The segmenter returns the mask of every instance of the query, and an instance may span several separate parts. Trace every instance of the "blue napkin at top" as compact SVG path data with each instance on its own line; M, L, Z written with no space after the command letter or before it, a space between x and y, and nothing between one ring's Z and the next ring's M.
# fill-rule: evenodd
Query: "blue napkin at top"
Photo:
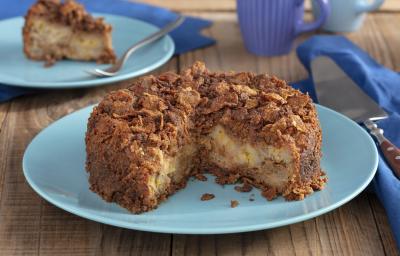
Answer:
M340 36L314 36L301 44L297 49L297 54L300 60L309 73L309 78L292 85L304 92L308 92L314 101L318 102L316 98L312 77L311 66L311 62L315 57L323 55L329 57L362 89L382 107L388 112L389 118L378 122L379 127L383 129L387 138L393 143L399 147L400 145L400 75L397 73L380 65L365 52L344 37ZM397 243L398 248L400 249L400 182L394 175L381 154L380 156L378 170L371 184L376 194L386 210L391 227Z
M177 18L177 14L166 9L141 3L133 3L126 0L76 0L80 3L84 5L89 12L96 12L107 13L125 16L145 21L159 27L163 27ZM181 54L191 50L207 46L216 43L214 39L201 35L200 32L202 29L211 25L210 21L198 18L190 17L186 17L184 23L179 27L170 33L175 45L175 54ZM8 8L0 8L0 19L4 19L19 16L24 16L29 8L37 0L0 0L0 6ZM6 101L15 97L37 91L32 89L12 87L0 84L0 102Z

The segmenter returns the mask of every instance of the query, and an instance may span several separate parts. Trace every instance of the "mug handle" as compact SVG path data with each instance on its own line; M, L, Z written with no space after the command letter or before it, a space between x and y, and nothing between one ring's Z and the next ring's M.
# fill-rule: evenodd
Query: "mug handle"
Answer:
M373 11L377 9L383 4L384 0L374 0L374 1L370 3L366 3L361 1L358 1L355 8L357 13L360 13Z
M310 22L305 22L302 20L297 23L296 28L295 34L297 35L314 30L318 28L323 24L330 13L330 7L328 1L329 0L315 0L318 4L320 9L320 14L316 21ZM379 1L384 1L382 0L376 0Z

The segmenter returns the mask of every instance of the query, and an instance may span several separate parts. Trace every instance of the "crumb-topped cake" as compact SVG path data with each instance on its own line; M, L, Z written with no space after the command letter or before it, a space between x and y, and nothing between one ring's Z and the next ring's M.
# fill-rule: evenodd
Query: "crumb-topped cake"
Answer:
M96 61L100 63L110 63L114 62L116 57L112 48L112 42L111 33L112 27L104 22L103 18L95 18L86 12L83 6L72 0L66 0L62 2L59 0L38 0L29 10L25 18L25 23L23 29L24 52L28 58L36 60L45 60L50 64L57 60L64 59L68 59L88 61Z
M216 73L208 71L203 63L197 61L193 66L180 74L169 72L157 76L147 76L135 82L129 88L111 92L94 109L90 116L86 136L87 168L91 189L107 201L117 203L135 213L148 211L155 208L170 195L185 186L189 177L204 172L213 173L220 184L231 184L241 180L260 189L269 201L281 194L288 200L300 200L315 190L321 190L326 180L320 167L321 149L321 131L315 108L310 97L289 86L283 81L265 74L258 75L247 72Z

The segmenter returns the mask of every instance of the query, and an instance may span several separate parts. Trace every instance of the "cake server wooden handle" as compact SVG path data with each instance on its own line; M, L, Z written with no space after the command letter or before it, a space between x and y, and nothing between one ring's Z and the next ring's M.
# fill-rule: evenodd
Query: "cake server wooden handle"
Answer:
M384 156L385 156L386 160L389 164L397 178L400 179L400 149L398 148L388 140L384 137L385 139L381 144L380 142L380 147Z
M369 129L370 133L376 138L379 144L381 150L386 160L397 178L400 179L400 149L398 148L386 138L383 134L383 130L378 127L375 123L370 120L368 120L364 122L365 126Z

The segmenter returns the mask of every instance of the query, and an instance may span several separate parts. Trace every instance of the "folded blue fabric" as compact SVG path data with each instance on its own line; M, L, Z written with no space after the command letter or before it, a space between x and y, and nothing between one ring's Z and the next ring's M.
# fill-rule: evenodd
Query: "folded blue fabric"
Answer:
M177 18L177 14L166 9L141 3L134 3L122 0L78 0L79 3L82 3L89 12L96 12L107 13L125 16L145 21L159 27L163 27ZM182 25L170 33L171 36L175 43L175 54L181 54L199 48L208 46L216 42L214 39L201 35L200 30L211 25L210 21L198 18L191 17L187 17ZM25 15L29 7L37 0L21 0L17 1L11 0L0 0L0 6L7 6L7 8L0 8L0 19L4 19L19 16ZM22 88L15 88L0 84L0 102L8 100L21 95L33 92L35 90Z
M340 36L314 36L301 44L297 49L297 54L300 60L309 73L309 78L305 80L293 84L293 86L307 93L317 102L310 65L312 61L315 57L322 56L330 57L357 85L389 113L389 118L377 123L385 132L386 137L399 147L400 145L400 75L397 73L380 65L365 52L344 37ZM400 182L394 175L381 154L380 156L378 170L371 184L376 194L386 210L387 215L399 249L400 249Z

